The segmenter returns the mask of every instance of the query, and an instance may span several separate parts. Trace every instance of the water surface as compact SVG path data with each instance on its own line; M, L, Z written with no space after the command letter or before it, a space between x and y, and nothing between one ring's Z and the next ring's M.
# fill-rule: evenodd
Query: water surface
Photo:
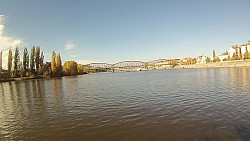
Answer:
M219 69L195 69L171 70L136 72L112 73L102 73L85 75L74 77L67 77L55 79L34 80L0 83L0 140L83 140L90 141L94 140L98 141L102 140L115 141L147 140L152 141L163 140L180 141L184 140L201 141L250 141L250 68L223 68Z

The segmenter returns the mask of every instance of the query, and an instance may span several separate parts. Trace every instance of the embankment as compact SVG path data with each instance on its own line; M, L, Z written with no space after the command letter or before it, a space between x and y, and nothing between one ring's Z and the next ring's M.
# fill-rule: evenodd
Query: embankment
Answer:
M250 59L246 60L241 60L229 61L217 62L202 64L184 65L176 66L176 68L220 68L235 67L250 67Z

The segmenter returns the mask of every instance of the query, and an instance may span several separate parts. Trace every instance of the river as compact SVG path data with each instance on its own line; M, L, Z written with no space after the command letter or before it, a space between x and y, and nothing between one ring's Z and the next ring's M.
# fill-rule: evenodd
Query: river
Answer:
M218 69L185 69L135 72L111 73L101 73L53 79L27 80L28 81L5 82L0 84L0 140L30 140L34 141L39 140L62 140L111 141L137 141L141 140L146 141L161 141L165 140L174 141L181 141L185 140L196 141L250 141L250 68L220 68Z

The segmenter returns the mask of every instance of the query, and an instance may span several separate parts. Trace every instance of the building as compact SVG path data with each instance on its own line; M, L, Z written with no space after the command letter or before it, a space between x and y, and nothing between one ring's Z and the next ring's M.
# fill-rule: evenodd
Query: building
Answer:
M238 53L237 50L238 52L237 48L238 48L236 44L235 46L231 46L227 51L228 52L228 56L231 58L235 55L239 54Z
M240 45L236 45L232 46L228 49L228 55L230 58L237 57L241 59L244 59L245 54L250 51L250 42L248 42L248 43Z
M222 61L228 60L228 56L230 55L219 55L218 58Z
M206 61L207 57L203 55L199 56L196 58L196 63L198 64L202 64L206 63Z

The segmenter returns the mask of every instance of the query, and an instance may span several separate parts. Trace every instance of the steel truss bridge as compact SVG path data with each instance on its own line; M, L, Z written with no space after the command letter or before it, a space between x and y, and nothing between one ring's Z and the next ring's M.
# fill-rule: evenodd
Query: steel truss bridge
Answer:
M124 61L113 64L103 63L92 63L85 65L87 69L97 70L110 71L137 71L141 70L156 69L172 68L175 66L173 65L179 64L180 60L181 59L157 59L159 60L154 60L149 62L137 61Z

